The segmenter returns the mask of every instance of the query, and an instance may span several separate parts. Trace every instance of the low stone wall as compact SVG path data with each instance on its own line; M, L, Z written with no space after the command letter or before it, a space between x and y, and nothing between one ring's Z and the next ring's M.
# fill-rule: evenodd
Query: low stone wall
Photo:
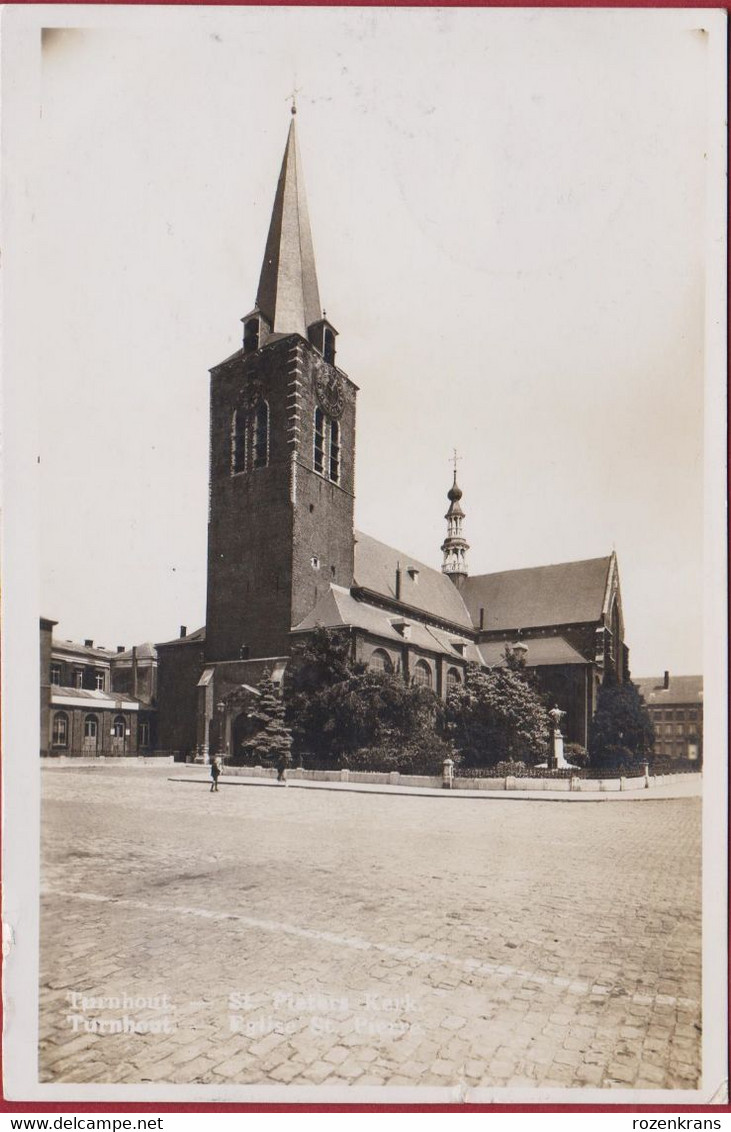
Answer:
M44 757L42 761L44 765L54 766L59 765L90 766L105 765L166 765L171 764L175 761L173 756L91 756L82 754L77 756L71 755L56 755Z
M697 777L692 775L651 776L646 780L644 776L602 779L578 778L519 778L511 776L496 778L472 778L461 777L452 779L452 789L480 791L583 791L598 792L639 790L664 784L680 778ZM342 770L308 770L301 768L288 768L287 773L288 780L305 780L323 782L346 782L362 784L403 786L419 788L443 789L443 780L441 776L421 776L402 774L398 772L369 772ZM234 767L224 766L223 770L224 776L277 779L277 769L264 767Z
M303 780L327 782L344 782L379 785L406 785L425 788L442 788L442 776L418 776L404 775L397 772L367 772L343 770L311 770L300 768L287 768L287 780ZM223 771L224 775L252 778L262 778L277 779L277 769L264 767L224 766Z

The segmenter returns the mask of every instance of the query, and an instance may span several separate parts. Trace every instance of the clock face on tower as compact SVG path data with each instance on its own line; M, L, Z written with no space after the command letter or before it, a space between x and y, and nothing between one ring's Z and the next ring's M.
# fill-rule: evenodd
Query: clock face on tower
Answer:
M317 398L324 411L332 418L339 419L342 414L345 402L344 382L336 371L329 369L318 369L315 374L315 389Z

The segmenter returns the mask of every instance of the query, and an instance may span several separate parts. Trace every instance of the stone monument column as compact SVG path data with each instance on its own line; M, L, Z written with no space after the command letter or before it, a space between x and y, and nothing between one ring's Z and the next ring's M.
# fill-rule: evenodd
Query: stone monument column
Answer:
M567 714L555 705L548 713L552 724L552 751L549 757L549 765L551 769L563 769L569 766L564 756L564 740L561 728L561 721Z

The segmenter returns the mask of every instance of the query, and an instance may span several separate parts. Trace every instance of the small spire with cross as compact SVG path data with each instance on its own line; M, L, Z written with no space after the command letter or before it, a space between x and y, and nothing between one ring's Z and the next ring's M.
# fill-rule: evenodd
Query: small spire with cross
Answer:
M453 467L453 484L447 494L450 504L446 515L447 523L447 536L442 546L443 557L442 572L448 575L459 588L468 574L466 556L469 546L463 536L462 525L464 514L460 503L462 492L457 483L457 466L461 459L455 447L449 461Z
M298 88L295 86L290 94L286 96L286 101L291 101L291 113L293 116L297 114L296 97L298 93L300 93L301 88Z

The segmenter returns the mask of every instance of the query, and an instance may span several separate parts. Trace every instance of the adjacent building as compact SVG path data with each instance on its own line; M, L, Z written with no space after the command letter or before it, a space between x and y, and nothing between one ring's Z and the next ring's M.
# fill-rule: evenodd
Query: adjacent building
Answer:
M651 677L635 678L633 681L642 694L655 727L655 740L654 755L679 761L683 760L700 764L703 758L703 676L672 676L667 669L662 677Z
M53 638L52 632L56 622L41 617L41 754L53 756L131 756L152 751L157 745L156 719L157 713L157 655L153 644L146 643L126 651L123 645L112 651L88 639L81 643Z

